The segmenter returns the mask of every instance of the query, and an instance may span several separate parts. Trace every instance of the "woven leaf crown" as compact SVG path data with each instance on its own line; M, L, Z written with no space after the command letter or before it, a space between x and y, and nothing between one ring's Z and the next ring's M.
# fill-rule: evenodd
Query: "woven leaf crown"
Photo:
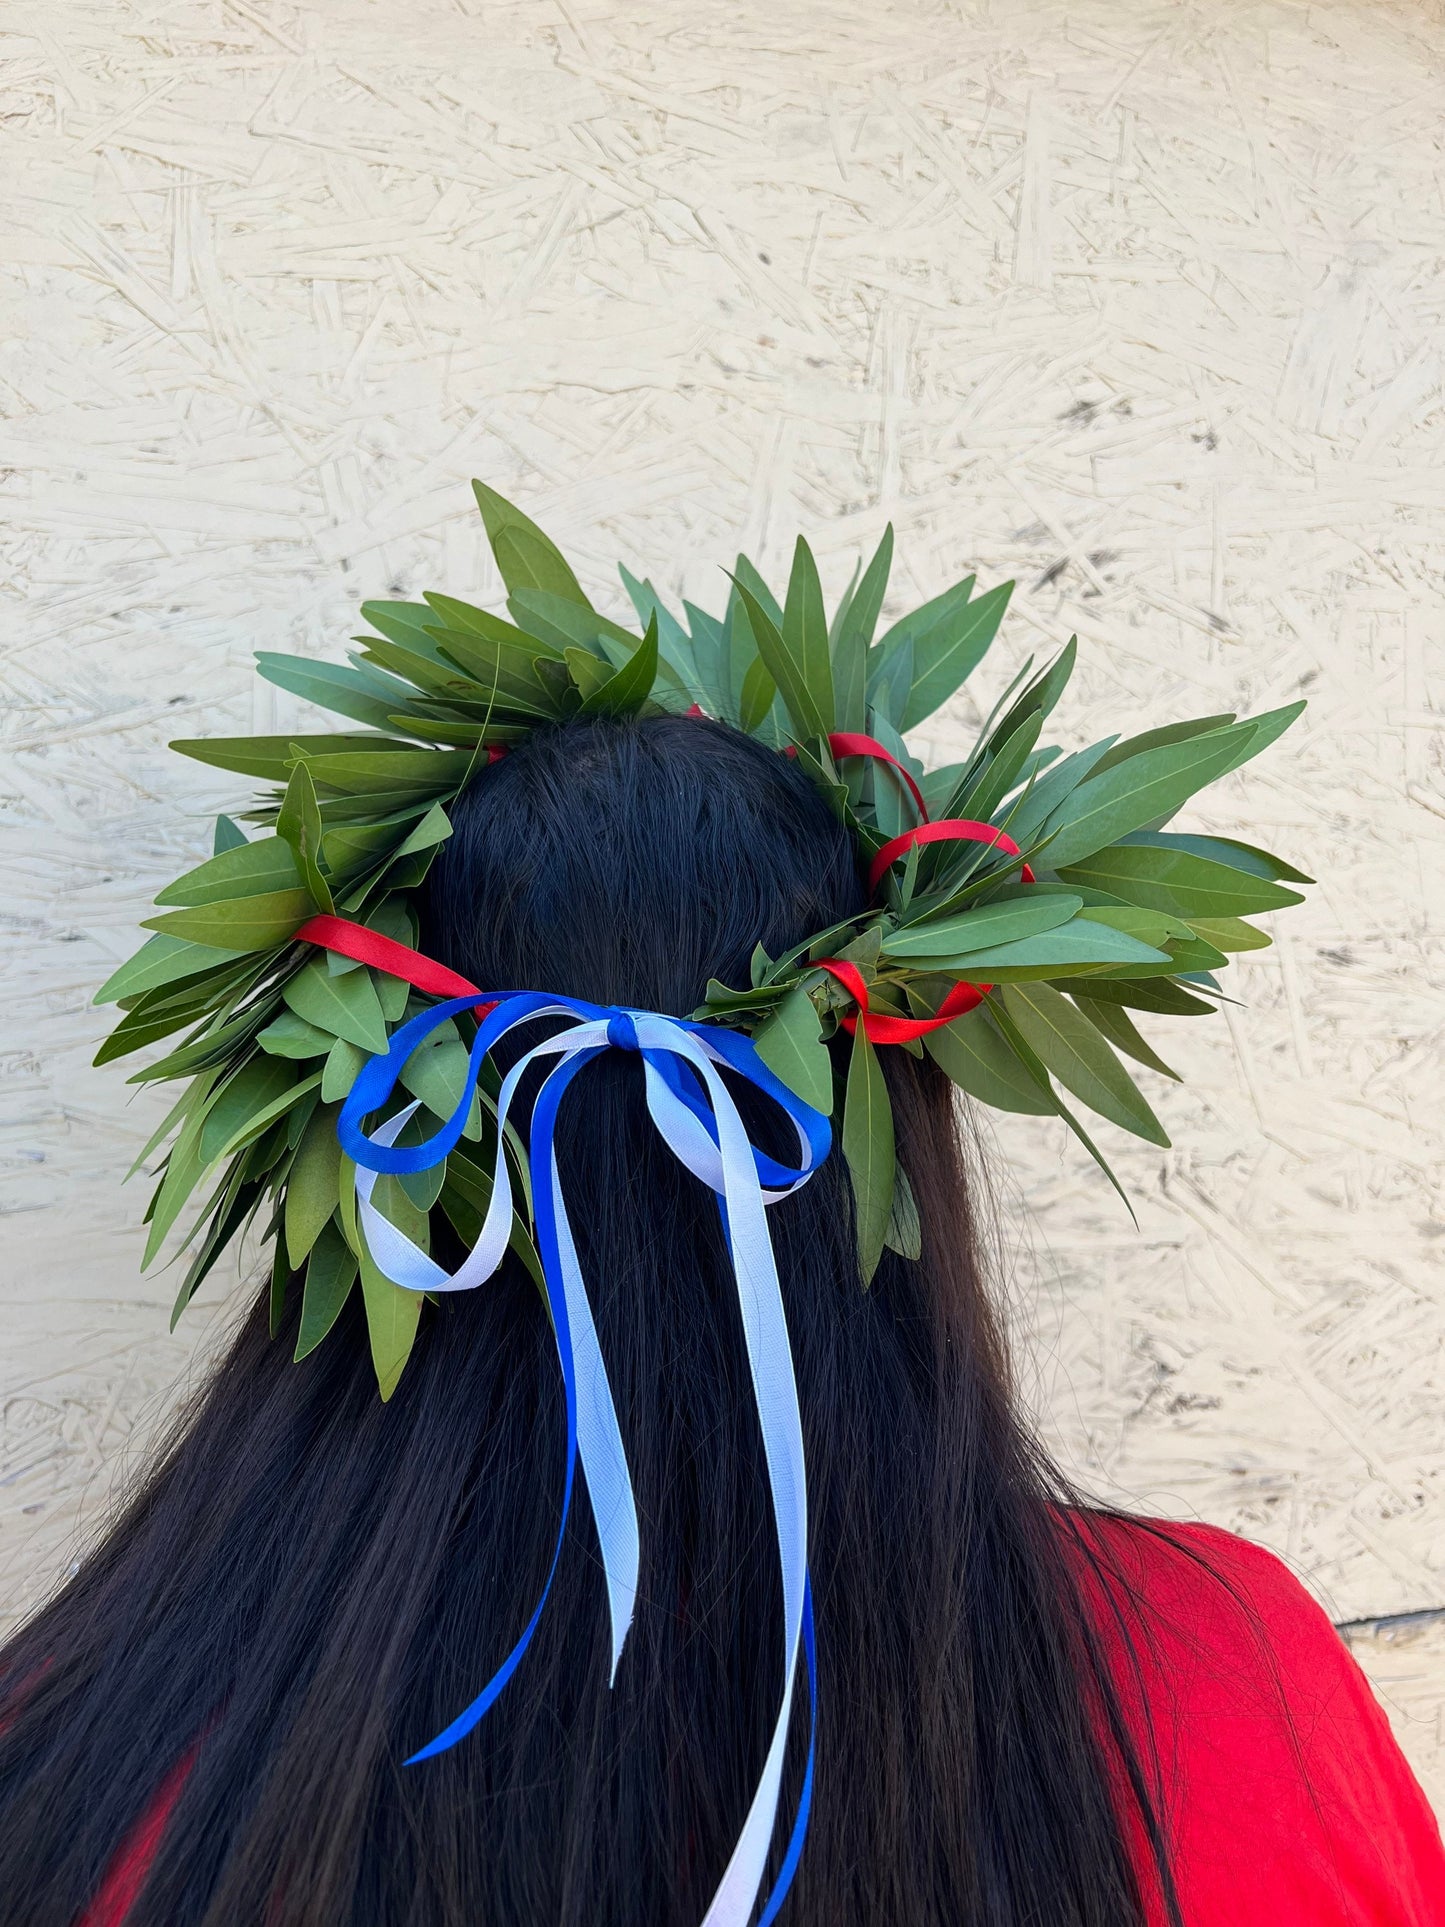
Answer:
M746 557L736 559L723 612L668 608L651 583L620 570L639 631L599 614L556 545L522 512L482 483L473 483L511 620L441 594L362 605L369 630L345 665L261 652L259 673L278 686L359 726L343 732L180 741L183 754L271 786L241 820L218 819L212 856L160 892L148 942L97 993L123 1009L97 1063L185 1034L132 1082L181 1081L181 1095L136 1164L168 1144L149 1211L148 1266L198 1192L176 1317L229 1244L261 1213L271 1241L273 1329L294 1286L302 1288L297 1359L323 1340L359 1279L382 1394L393 1389L413 1342L422 1302L377 1271L357 1224L353 1177L336 1139L336 1113L365 1059L428 1002L396 978L294 940L308 918L330 912L415 944L415 896L450 829L446 806L485 765L536 727L579 718L703 711L798 759L851 832L878 885L867 912L776 959L757 951L748 985L710 984L697 1016L747 1030L775 1074L817 1108L837 1114L857 1205L860 1273L870 1279L885 1247L917 1256L918 1218L897 1160L877 1041L928 1053L969 1097L1003 1110L1062 1117L1117 1186L1073 1102L1157 1145L1169 1141L1125 1060L1174 1076L1137 1028L1135 1013L1196 1017L1217 1009L1229 956L1270 942L1249 917L1299 902L1303 873L1252 844L1165 828L1193 795L1266 749L1301 712L1300 702L1251 719L1211 714L1067 752L1040 739L1075 667L1074 640L1038 671L1030 660L993 706L966 761L927 771L904 740L979 667L1000 626L1013 584L979 590L972 574L877 633L893 553L891 527L829 617L812 551L800 537L781 602ZM487 1203L496 1080L487 1067L461 1142L436 1172L378 1181L373 1203L424 1249L442 1221L474 1241ZM402 1084L423 1107L407 1131L423 1137L462 1100L471 1027L465 1015L444 1026L407 1064ZM512 1244L540 1276L523 1206ZM967 1013L937 1021L960 986L975 986Z

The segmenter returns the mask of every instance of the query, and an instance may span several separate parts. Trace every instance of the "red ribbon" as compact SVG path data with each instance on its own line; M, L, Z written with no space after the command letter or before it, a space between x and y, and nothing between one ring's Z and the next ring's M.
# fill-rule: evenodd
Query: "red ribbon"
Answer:
M874 858L869 875L869 891L874 891L890 864L916 844L926 844L941 841L974 841L991 843L1011 855L1020 855L1019 846L1003 831L989 824L969 819L943 819L932 823L923 795L908 769L884 746L869 735L850 732L831 733L827 741L834 758L863 757L883 761L897 771L915 799L923 822L885 844ZM1036 878L1027 863L1021 869L1021 881L1031 884Z
M816 966L825 970L845 987L858 1005L858 1013L841 1016L843 1029L853 1033L861 1019L866 1037L874 1044L910 1042L940 1028L977 1007L991 986L959 982L951 989L934 1017L926 1019L907 1019L870 1011L868 987L857 967L849 961L838 959L819 960Z
M942 819L914 827L886 843L875 855L869 873L869 889L874 891L889 866L915 844L926 844L941 841L971 841L991 844L1011 855L1021 855L1019 847L1007 833L988 823L969 819ZM1021 882L1030 883L1036 881L1031 867L1025 863L1020 872Z
M295 940L310 943L397 977L430 995L445 998L478 994L477 987L455 972L415 950L365 926L333 915L316 915L301 925L295 933ZM478 1007L479 1018L495 1007L495 1003Z
M830 751L836 760L858 757L881 761L893 768L910 790L923 820L927 823L929 814L922 792L909 771L889 750L875 739L865 734L852 732L833 732L827 738Z

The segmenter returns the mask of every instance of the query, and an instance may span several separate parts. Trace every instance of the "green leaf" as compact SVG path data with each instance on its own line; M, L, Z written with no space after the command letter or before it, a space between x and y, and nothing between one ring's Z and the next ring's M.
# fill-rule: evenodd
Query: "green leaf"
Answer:
M1207 918L1194 917L1189 920L1197 936L1224 953L1246 952L1270 947L1272 940L1268 935L1239 918Z
M906 654L910 667L908 686L900 693L904 703L911 689L911 670L914 640L934 632L945 633L949 624L962 617L976 582L975 575L969 575L903 616L890 627L870 650L867 667L870 693L881 677L890 676L893 664L900 654Z
M269 1300L269 1335L273 1340L278 1336L283 1320L286 1294L292 1276L282 1244L278 1240L273 1250Z
M560 662L563 658L531 648L527 653L483 637L440 626L433 631L441 648L476 684L475 696L489 702L494 700L497 710L529 717L555 717L561 713L556 696L539 665L545 662Z
M1181 722L1150 730L1118 742L1105 753L1095 765L1095 773L1100 773L1147 750L1186 740L1227 727L1237 721L1234 711Z
M142 1271L148 1269L192 1192L200 1181L205 1169L200 1153L200 1140L210 1100L199 1105L186 1119L166 1161L165 1171L151 1204L149 1215L149 1233L141 1264Z
M230 849L244 845L248 840L245 831L230 817L224 813L217 816L213 838L213 855L219 855Z
M1010 735L1001 740L995 752L987 758L968 786L949 800L945 812L950 816L963 816L973 820L990 820L1019 778L1035 747L1044 719L1038 710L1025 715Z
M1035 781L1029 794L1019 799L1010 819L1010 835L1024 848L1031 846L1043 824L1092 772L1114 740L1110 737L1085 749L1064 757L1054 763ZM952 799L936 813L952 814Z
M321 1075L319 1071L300 1082L293 1084L239 1123L212 1159L213 1165L258 1139L278 1119L308 1098L321 1082Z
M953 957L1042 934L1068 922L1082 908L1082 899L1076 895L1049 892L1034 899L1014 898L933 922L921 920L909 923L884 937L881 949L887 957Z
M339 1106L323 1102L310 1119L288 1174L285 1187L284 1226L286 1248L293 1270L299 1268L339 1204L341 1148L336 1132Z
M464 1096L469 1066L469 1051L454 1034L450 1039L421 1045L408 1058L400 1074L400 1082L439 1119L449 1120ZM474 1141L482 1137L480 1102L474 1090L463 1135Z
M385 971L375 970L370 973L384 1019L389 1025L399 1022L408 1003L410 987L406 981Z
M775 627L780 627L783 620L782 607L753 563L746 556L738 554L733 573L738 585L746 588L764 610Z
M1071 970L1089 970L1110 965L1169 964L1170 958L1164 952L1080 915L1038 935L968 953L965 959L970 978L997 980L1017 977L1020 972L1045 975L1062 975ZM953 961L949 957L910 959L915 968L926 970L931 966L946 970Z
M388 1040L383 1014L369 972L358 970L339 977L330 974L324 955L314 959L285 985L282 994L287 1005L306 1021L373 1054L386 1051Z
M924 1048L955 1085L973 1097L995 1109L1030 1115L1054 1115L1057 1108L1049 1092L1028 1074L995 1025L986 1006L980 1006L940 1029L925 1035Z
M1141 979L1118 979L1090 976L1085 983L1067 985L1071 991L1085 992L1093 1002L1107 1001L1112 1004L1172 1016L1214 1015L1217 1005L1193 994L1169 978Z
M321 867L322 822L311 771L303 761L293 771L277 818L276 836L291 849L297 868L307 888L320 909L329 914L334 913L334 905L329 885Z
M359 1264L372 1358L382 1401L390 1400L413 1347L420 1317L422 1295L395 1285L381 1273L360 1237Z
M1045 982L1025 985L1005 985L1002 994L1008 1015L1047 1070L1088 1107L1141 1138L1161 1146L1169 1145L1168 1135L1101 1032L1079 1008Z
M392 700L392 707L408 712L415 706L421 710L426 704L449 703L478 695L463 674L442 654L434 637L422 637L413 633L408 636L409 647L368 634L355 639L362 645L357 665L366 673L387 674L405 694Z
M302 1060L328 1055L336 1041L333 1036L309 1023L290 1010L286 1010L257 1034L257 1042L262 1050L274 1056Z
M245 952L199 945L166 935L156 935L149 938L136 953L110 976L95 994L93 1004L100 1005L137 997L166 985L183 983L187 978L204 976L241 957Z
M760 656L750 663L743 680L739 712L740 727L751 735L758 731L771 710L776 694L776 683Z
M271 836L230 848L173 881L157 895L156 901L159 906L201 906L294 888L303 881L290 846L277 836Z
M1170 973L1146 970L1146 974L1205 975L1227 965L1227 954L1217 949L1192 931L1189 939L1171 937L1166 943L1173 969Z
M795 732L800 740L807 741L828 734L827 727L807 683L802 664L795 659L787 642L751 589L735 578L737 591L747 615L760 658L779 691Z
M262 1112L276 1099L292 1091L300 1081L298 1071L288 1062L265 1056L254 1056L222 1085L208 1111L199 1144L202 1167L208 1166L220 1155L235 1133L255 1115Z
M805 987L800 984L786 994L774 1015L763 1024L753 1038L758 1054L771 1071L803 1101L826 1115L831 1113L833 1100L832 1063L822 1038L821 1017Z
M232 1239L259 1205L264 1189L260 1181L245 1181L245 1160L237 1159L211 1216L204 1236L174 1301L169 1328L174 1330L181 1315Z
M981 596L945 608L930 626L912 631L913 657L912 682L899 725L905 731L916 727L951 697L982 660L998 631L1015 584L1007 581Z
M1186 918L1235 918L1301 903L1301 895L1272 881L1216 861L1136 837L1127 843L1114 843L1075 865L1053 865L1063 881L1105 890L1130 902Z
M528 633L541 636L560 652L577 645L619 668L637 647L639 636L598 613L587 604L540 589L518 590L509 599L509 607L521 622L525 622Z
M1071 637L1054 661L1025 687L1005 711L1002 717L986 734L987 747L994 752L1011 737L1025 719L1036 715L1042 720L1052 713L1071 678L1077 655L1077 637Z
M409 1201L420 1212L423 1225L429 1225L429 1211L437 1201L445 1185L447 1158L442 1158L438 1163L419 1172L399 1174L394 1181ZM425 1240L413 1240L425 1245Z
M1009 1044L1026 1070L1038 1080L1042 1087L1052 1092L1047 1070L999 1000L995 1004L992 1013ZM1137 1217L1127 1195L1114 1172L1094 1141L1065 1104L1053 1092L1056 1111L1089 1154L1121 1199L1137 1227Z
M203 1109L217 1080L213 1072L203 1072L188 1081L171 1109L162 1120L135 1158L125 1175L126 1182L143 1166L158 1146L176 1126L198 1109Z
M1176 942L1190 943L1194 935L1191 925L1168 913L1123 903L1086 904L1080 913L1083 918L1125 933L1146 945L1162 949Z
M327 1057L322 1076L321 1095L323 1102L330 1103L341 1101L348 1094L369 1054L350 1041L338 1037Z
M170 748L201 763L284 785L299 750L305 754L361 754L405 750L412 746L392 737L335 732L317 736L297 735L172 740Z
M380 730L388 729L394 714L411 699L414 690L401 680L388 677L390 693L379 693L370 676L380 676L380 671L362 672L355 668L276 652L258 651L256 657L258 672L263 679L304 700Z
M877 735L877 721L882 718L899 731L912 688L913 672L913 644L906 638L902 643L886 649L881 645L870 652L868 689L869 729Z
M416 603L401 601L371 600L361 603L360 610L361 618L393 645L437 667L444 666L435 641L428 631L435 619L429 597L426 602ZM372 646L372 637L354 638L366 649Z
M473 489L497 565L510 594L527 587L541 589L591 607L574 574L556 546L537 525L510 502L478 480L473 480Z
M649 623L646 634L626 663L584 697L579 714L627 716L638 714L651 692L658 673L658 631L655 615Z
M204 1069L230 1070L234 1065L238 1048L249 1045L256 1028L266 1023L279 1007L279 997L268 995L236 1014L233 994L199 1029L195 1035L162 1058L132 1073L127 1083L147 1083L168 1079Z
M875 1050L860 1022L854 1034L846 1087L842 1143L855 1197L860 1271L865 1285L871 1282L879 1263L892 1210L896 1169L892 1112L883 1075Z
M906 1259L916 1261L922 1256L922 1229L917 1205L909 1182L901 1166L895 1168L895 1187L892 1207L884 1241L887 1247Z
M294 1362L300 1362L323 1341L339 1317L358 1274L357 1261L334 1222L327 1222L314 1243L307 1266L301 1317Z
M915 825L919 819L917 804L901 772L878 759L864 759L863 766L866 772L864 795L872 794L872 826L882 838L890 838ZM920 783L924 773L922 765L910 752L904 740L884 715L875 711L871 719L872 733L879 744L891 753L914 780Z
M702 625L695 620L702 612L690 611L695 630L691 635L665 605L650 580L640 581L621 563L618 572L643 628L655 617L658 624L660 656L681 679L695 702L710 707L715 715L727 713L717 681L716 638L721 636L722 626L705 617Z
M490 612L445 595L426 592L426 602L434 613L426 632L439 642L435 617L441 617L441 627L448 631L486 640L493 645L506 657L529 663L539 659L561 660L567 643L559 644L529 629L517 626ZM578 610L594 625L601 620L585 601ZM579 607L569 598L561 598L571 607Z
M1302 699L1272 711L1247 719L1247 734L1242 726L1234 759L1224 773L1231 771L1257 756L1279 739L1308 706L1306 701Z
M824 602L816 562L805 539L797 537L781 628L784 644L813 707L825 726L824 735L835 727L835 703L832 665Z
M162 987L141 996L100 1046L93 1061L96 1066L104 1065L210 1017L239 988L238 979L224 971L187 980L176 986Z
M416 853L440 844L452 834L452 823L443 805L437 802L431 806L397 847L395 855L399 857ZM413 934L408 934L402 941L413 942ZM372 919L367 919L371 927L377 927Z
M1240 733L1249 734L1248 723L1179 744L1147 751L1101 774L1094 773L1069 796L1044 826L1045 834L1053 832L1049 846L1050 867L1077 864L1127 834L1177 810L1190 797L1236 763Z
M1122 1006L1084 996L1081 990L1075 989L1070 992L1081 1010L1115 1047L1151 1069L1177 1082L1182 1081L1177 1073L1160 1058L1140 1033Z
M867 657L886 591L892 562L894 531L890 522L837 624L832 644L833 677L837 727L842 731L861 732L867 727Z
M1146 843L1154 847L1180 850L1245 871L1252 875L1288 883L1309 885L1316 880L1271 853L1235 839L1160 831L1136 833L1123 840L1127 844Z
M565 662L572 686L583 701L606 685L612 673L609 663L586 649L574 646L566 651Z
M143 920L142 926L175 938L213 948L226 948L237 954L270 948L287 942L301 923L315 913L316 907L308 891L299 888L232 899L190 909L177 910Z
M399 800L409 796L440 795L459 786L473 769L473 757L468 751L406 748L383 752L320 754L309 757L311 774L318 785L347 795Z

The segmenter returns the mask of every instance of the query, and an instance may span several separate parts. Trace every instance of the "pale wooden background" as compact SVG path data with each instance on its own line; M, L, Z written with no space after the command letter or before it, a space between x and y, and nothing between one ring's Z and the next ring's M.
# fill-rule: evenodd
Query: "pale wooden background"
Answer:
M287 726L298 712L250 676L253 646L340 654L364 595L491 589L466 482L478 472L534 508L612 606L615 558L711 601L739 541L777 570L803 524L835 585L889 515L900 528L898 597L923 597L968 567L1021 580L1014 614L980 687L989 700L1025 653L1080 633L1085 667L1059 721L1069 735L1309 694L1307 720L1194 818L1268 841L1323 879L1272 950L1237 967L1240 1011L1166 1037L1189 1086L1151 1090L1178 1148L1116 1147L1142 1221L1138 1233L1057 1127L999 1122L1004 1248L1031 1392L1062 1458L1085 1484L1139 1508L1220 1521L1276 1547L1341 1620L1445 1607L1445 1282L1441 1269L1441 772L1445 17L1439 0L1166 1L521 0L10 0L0 82L0 498L3 502L4 1225L0 1597L13 1617L55 1580L113 1484L234 1312L220 1279L176 1339L165 1335L172 1279L138 1280L140 1187L117 1188L157 1109L88 1063L104 1021L88 1004L160 883L204 849L208 811L241 792L165 751L169 734ZM1359 1642L1422 1772L1445 1795L1445 1626L1429 1618ZM924 746L955 751L977 711L962 700Z

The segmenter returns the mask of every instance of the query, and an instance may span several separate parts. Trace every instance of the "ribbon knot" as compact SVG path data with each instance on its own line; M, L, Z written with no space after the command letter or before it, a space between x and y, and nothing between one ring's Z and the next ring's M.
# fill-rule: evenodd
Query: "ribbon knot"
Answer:
M614 1048L635 1052L640 1048L635 1024L632 1014L626 1010L617 1010L607 1020L607 1043Z
M829 1153L829 1121L779 1082L744 1035L714 1026L535 993L487 994L468 987L397 1028L387 1050L365 1063L339 1113L338 1138L355 1165L359 1219L370 1256L393 1283L419 1293L476 1288L498 1268L511 1235L514 1202L505 1143L508 1112L528 1067L552 1061L532 1106L529 1150L536 1235L564 1387L566 1435L562 1515L547 1580L523 1633L478 1697L407 1764L434 1756L470 1733L500 1695L526 1652L546 1603L562 1548L577 1469L583 1471L598 1536L612 1628L612 1678L620 1660L636 1601L640 1555L637 1507L603 1355L566 1209L555 1149L557 1110L577 1073L610 1048L637 1052L643 1059L647 1108L662 1139L684 1166L715 1193L734 1273L774 1512L782 1579L785 1669L781 1704L753 1802L702 1927L747 1927L760 1889L774 1830L799 1657L807 1668L811 1719L816 1716L816 1667L807 1548L807 1498L801 1422L789 1339L765 1208L804 1184ZM484 1060L508 1032L539 1018L563 1018L565 1027L525 1052L504 1076L496 1102L496 1139L489 1206L477 1243L456 1272L450 1274L381 1214L372 1201L376 1175L414 1173L437 1166L459 1142ZM368 1136L362 1122L388 1105L406 1061L438 1027L465 1010L478 1018L464 1088L452 1116L422 1144L403 1147L395 1142L421 1105L405 1103ZM797 1161L783 1165L753 1145L720 1070L740 1075L781 1108L797 1132ZM777 1917L800 1858L814 1784L811 1728L803 1787L784 1860L757 1924L766 1927ZM299 935L379 963L374 933L328 918L323 933L305 925ZM440 968L392 944L383 967L412 978L417 970Z

